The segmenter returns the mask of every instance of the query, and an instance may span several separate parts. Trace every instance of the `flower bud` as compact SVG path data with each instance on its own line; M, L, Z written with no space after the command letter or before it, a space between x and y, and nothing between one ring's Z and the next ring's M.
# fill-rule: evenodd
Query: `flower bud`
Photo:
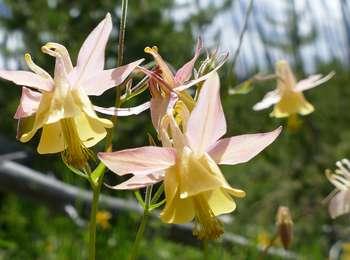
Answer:
M276 218L276 224L278 231L278 235L282 243L284 248L287 249L290 245L292 241L293 237L293 223L291 215L289 208L284 206L280 206L277 213Z

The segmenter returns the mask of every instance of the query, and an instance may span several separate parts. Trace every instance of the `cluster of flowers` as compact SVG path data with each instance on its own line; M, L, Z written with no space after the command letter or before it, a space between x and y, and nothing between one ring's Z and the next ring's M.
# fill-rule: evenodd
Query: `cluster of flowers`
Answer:
M194 66L202 51L202 41L198 40L194 57L174 73L160 55L156 47L146 47L145 52L153 55L156 65L152 70L141 67L142 59L120 67L104 70L104 52L112 26L111 18L108 13L104 20L92 31L83 44L78 55L76 66L72 64L68 51L64 46L56 43L48 43L41 48L43 52L55 58L55 66L54 77L34 63L28 53L24 57L31 71L0 71L0 77L22 86L22 97L14 118L19 119L17 136L21 142L27 142L41 129L41 138L37 149L39 154L61 153L65 163L71 167L88 172L89 160L95 156L90 148L106 137L106 129L114 127L112 121L98 116L95 111L109 115L124 116L136 114L150 108L151 118L161 146L148 146L113 152L100 152L97 156L111 171L119 175L134 174L129 180L111 188L118 189L137 189L163 181L166 203L160 215L162 221L168 223L184 223L195 220L194 233L199 239L216 239L223 233L223 228L217 216L231 212L237 207L234 199L246 196L244 191L233 187L226 181L218 165L224 164L231 165L247 162L273 142L281 132L281 127L271 132L222 138L226 131L226 122L220 98L220 80L217 71L226 59L208 58L194 74ZM254 105L254 110L260 110L275 105L271 116L286 117L299 113L304 115L312 112L314 108L303 96L302 91L312 88L328 80L332 75L323 78L319 75L312 76L304 80L297 82L287 62L281 61L276 65L277 89L267 94L262 101ZM131 108L105 108L93 106L88 96L99 96L109 89L123 83L135 70L144 73L151 96L150 102ZM196 94L194 97L186 90L194 86Z

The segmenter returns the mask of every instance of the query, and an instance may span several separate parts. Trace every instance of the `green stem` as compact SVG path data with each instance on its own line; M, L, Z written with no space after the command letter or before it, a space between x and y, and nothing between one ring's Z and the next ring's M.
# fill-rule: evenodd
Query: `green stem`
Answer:
M239 37L239 41L238 44L237 49L236 49L233 57L232 66L234 68L237 61L240 50L243 42L243 38L247 29L248 24L248 20L251 13L253 9L253 4L254 0L250 0L247 10L246 14L245 15L243 27Z
M127 14L128 0L123 0L122 3L122 10L121 21L119 31L118 53L118 66L121 66L123 63L124 45L125 35L126 22Z
M90 183L93 190L93 199L91 207L89 230L90 235L89 238L89 260L95 260L96 250L96 216L98 208L98 204L100 193L101 188L103 181L103 177L105 172L105 168L101 167L100 171L97 175L97 179L93 178L95 176L90 176ZM117 60L118 66L121 66L123 62L124 46L125 33L127 12L128 0L122 0L122 12L120 28L119 35L118 52L118 56ZM112 149L113 132L110 130L107 137L105 151L111 151ZM121 104L121 87L117 85L116 90L115 106L118 108ZM115 127L117 122L117 118L115 115L112 120Z
M209 253L208 244L208 240L203 240L203 259L205 260L209 260Z
M122 0L122 13L120 23L119 34L118 49L117 66L121 66L123 63L124 48L125 42L126 20L127 18L127 12L128 0ZM111 129L108 133L106 140L106 146L105 150L111 153L113 144L112 145L113 137L113 130ZM115 107L118 108L120 107L122 102L121 99L121 86L116 86L116 88ZM117 116L113 116L112 119L113 125L116 126L117 122Z
M89 228L89 260L95 260L96 254L96 217L98 209L98 205L100 193L103 181L103 177L105 172L105 168L103 164L99 164L96 169L92 172L89 170L88 174L91 187L93 191L93 197L91 207L90 217Z
M146 190L145 201L145 205L143 214L136 236L132 249L131 254L129 260L136 260L137 258L139 247L144 234L145 228L147 224L149 218L151 198L152 190L152 185L148 186L147 186Z
M89 260L95 260L96 244L96 216L98 208L98 203L100 192L100 185L99 185L91 187L93 188L93 199L91 207L90 219L89 228Z

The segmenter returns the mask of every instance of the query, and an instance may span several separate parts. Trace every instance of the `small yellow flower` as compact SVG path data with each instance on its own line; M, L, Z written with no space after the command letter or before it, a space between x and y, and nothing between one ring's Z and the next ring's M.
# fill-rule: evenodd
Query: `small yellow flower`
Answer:
M270 236L270 235L267 231L263 230L257 234L257 244L263 248L268 247L266 246L270 246L271 242L272 242Z
M96 215L96 221L97 225L98 225L104 230L109 229L111 225L110 224L109 222L112 217L111 213L107 211L103 210L104 211L98 211Z

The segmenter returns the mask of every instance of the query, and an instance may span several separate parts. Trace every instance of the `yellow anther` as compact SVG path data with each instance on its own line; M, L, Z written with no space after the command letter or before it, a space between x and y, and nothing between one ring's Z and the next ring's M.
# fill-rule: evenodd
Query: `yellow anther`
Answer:
M201 195L197 195L193 197L193 202L195 209L196 214L195 219L195 224L193 232L194 236L201 240L213 240L217 239L224 233L222 225L220 221L216 217L212 211L206 199Z
M61 120L61 126L65 144L65 149L62 154L63 159L67 164L72 166L78 169L85 169L88 164L88 159L94 159L94 155L82 142L80 138L73 118L66 118Z
M154 54L158 53L158 48L157 46L153 46L152 48L147 46L147 47L144 48L144 51L145 53Z

